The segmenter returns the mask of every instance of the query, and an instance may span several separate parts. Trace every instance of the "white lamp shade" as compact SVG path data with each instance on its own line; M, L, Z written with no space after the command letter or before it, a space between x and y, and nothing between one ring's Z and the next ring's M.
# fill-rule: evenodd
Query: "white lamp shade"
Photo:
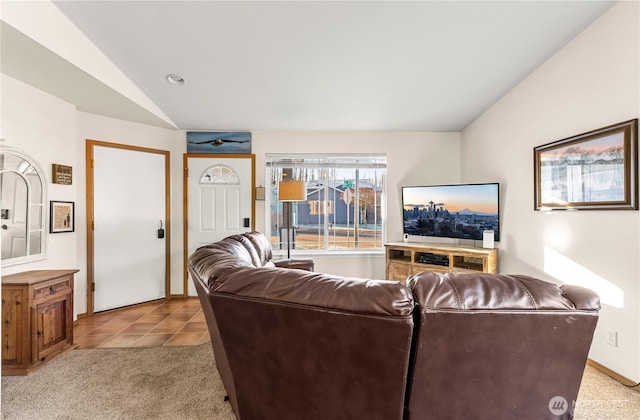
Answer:
M278 185L278 201L302 201L306 200L306 183L303 181L281 181Z

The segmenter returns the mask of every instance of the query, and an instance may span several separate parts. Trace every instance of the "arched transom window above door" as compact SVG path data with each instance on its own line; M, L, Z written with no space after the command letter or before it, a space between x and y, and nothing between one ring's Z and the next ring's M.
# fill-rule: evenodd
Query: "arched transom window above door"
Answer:
M239 178L236 172L231 168L225 165L218 164L208 168L201 174L200 179L200 184L240 184Z

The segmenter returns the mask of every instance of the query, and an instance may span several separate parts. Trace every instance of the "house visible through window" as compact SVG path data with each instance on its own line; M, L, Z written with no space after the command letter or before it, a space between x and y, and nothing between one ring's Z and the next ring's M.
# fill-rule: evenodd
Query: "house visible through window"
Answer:
M269 184L267 195L267 224L271 242L274 249L287 249L287 233L286 218L283 214L283 203L277 200L278 182L285 180L300 180L306 183L306 200L292 203L291 234L291 249L304 250L327 250L382 249L385 215L386 156L379 154L267 154L266 159L267 177Z

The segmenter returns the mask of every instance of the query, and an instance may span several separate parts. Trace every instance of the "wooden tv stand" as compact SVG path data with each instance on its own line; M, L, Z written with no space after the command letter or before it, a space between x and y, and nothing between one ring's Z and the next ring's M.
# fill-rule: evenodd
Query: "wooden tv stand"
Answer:
M477 273L481 272L492 273L497 273L497 249L491 249L462 246L427 243L392 242L385 244L386 256L386 279L405 282L410 275L425 271L448 273Z

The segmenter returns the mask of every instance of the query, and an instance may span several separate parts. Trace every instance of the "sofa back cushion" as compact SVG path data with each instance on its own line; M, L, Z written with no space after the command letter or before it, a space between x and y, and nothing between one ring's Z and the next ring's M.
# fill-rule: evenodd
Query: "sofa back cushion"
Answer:
M468 418L494 420L523 418L571 418L598 316L599 300L594 292L575 286L560 286L527 276L490 274L442 274L425 272L413 276L409 281L416 303L416 339L408 404L408 419L447 419ZM558 397L566 401L564 413L549 410Z
M250 232L227 237L220 241L200 247L194 253L189 256L188 266L192 273L207 285L213 282L221 272L240 267L275 267L272 258L272 249L266 237L258 232Z
M280 268L238 268L221 273L208 295L233 379L236 414L239 419L355 419L402 419L403 414L413 327L413 299L408 289L398 282L353 279Z
M272 258L273 258L271 245L263 234L259 232L254 231L230 236L221 241L224 244L231 245L234 251L240 257L244 259L254 267L273 266Z

